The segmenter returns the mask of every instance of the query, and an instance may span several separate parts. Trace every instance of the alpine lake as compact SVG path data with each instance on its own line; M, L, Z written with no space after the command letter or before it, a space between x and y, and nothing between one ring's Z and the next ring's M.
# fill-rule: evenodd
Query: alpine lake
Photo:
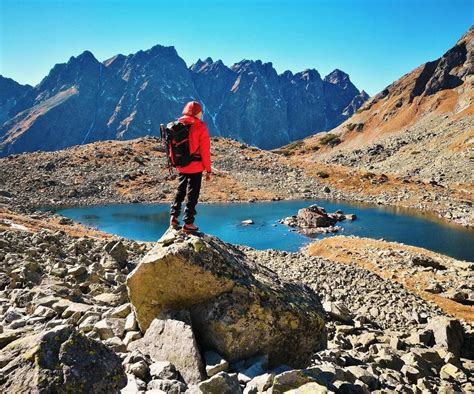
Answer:
M417 246L447 255L461 260L474 261L474 230L447 223L432 215L422 214L414 210L363 204L324 200L284 201L245 203L200 203L197 207L196 223L202 232L212 234L227 242L245 245L258 249L273 249L294 252L308 244L324 237L339 235L352 235L398 242L409 245ZM53 209L58 213L84 225L127 238L140 241L157 241L169 226L169 204L118 204L112 205L93 206ZM336 224L344 229L334 234L319 234L311 238L300 234L290 227L279 223L280 219L296 214L298 210L312 204L316 204L325 208L329 214L339 209L348 214L356 214L357 219L353 221L345 220ZM242 221L252 219L253 224L245 225Z

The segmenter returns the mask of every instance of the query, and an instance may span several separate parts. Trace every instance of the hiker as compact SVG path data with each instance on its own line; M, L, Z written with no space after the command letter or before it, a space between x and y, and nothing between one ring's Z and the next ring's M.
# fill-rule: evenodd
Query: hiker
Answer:
M211 176L210 141L208 130L204 121L202 121L202 107L200 103L196 101L191 101L185 105L182 114L178 121L185 125L190 125L189 132L189 152L193 158L189 165L182 167L176 166L179 173L179 181L177 191L173 202L171 206L170 217L170 226L174 228L179 228L179 218L183 201L187 196L187 201L183 219L184 223L183 227L183 231L192 232L198 231L198 227L194 225L195 214L197 213L195 208L198 202L201 187L202 175L205 170L205 180L210 182Z

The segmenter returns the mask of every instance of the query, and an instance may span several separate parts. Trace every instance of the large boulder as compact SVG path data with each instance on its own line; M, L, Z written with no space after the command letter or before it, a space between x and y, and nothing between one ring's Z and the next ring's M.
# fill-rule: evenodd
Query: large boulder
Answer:
M158 318L154 319L143 338L133 342L129 346L129 350L138 350L144 354L149 355L153 361L157 362L162 361L168 361L175 365L178 370L187 384L195 384L206 378L206 374L199 350L191 325L190 317L188 312L181 311L174 313L164 313Z
M100 342L90 339L68 326L59 326L49 331L24 337L12 342L3 349L0 356L0 392L7 393L32 392L43 393L87 392L91 393L106 392L117 392L127 384L127 379L119 357Z
M286 363L296 367L305 365L315 351L324 348L326 344L326 335L321 304L317 296L308 288L302 285L284 281L272 271L252 261L239 249L214 237L206 235L186 235L170 230L162 237L131 274L127 278L128 294L141 330L146 331L155 317L165 310L190 310L193 328L202 350L214 350L231 362L261 354L269 354L270 364Z
M308 235L313 235L321 233L333 233L338 231L342 228L336 225L337 222L345 220L355 220L355 214L344 214L341 210L337 210L336 212L328 214L324 208L313 204L306 208L299 209L296 216L294 215L281 219L280 223L287 225L291 227L296 227L300 233Z
M460 356L464 340L464 330L461 324L458 320L442 316L430 320L425 329L433 332L435 343L438 346L444 347L458 357Z

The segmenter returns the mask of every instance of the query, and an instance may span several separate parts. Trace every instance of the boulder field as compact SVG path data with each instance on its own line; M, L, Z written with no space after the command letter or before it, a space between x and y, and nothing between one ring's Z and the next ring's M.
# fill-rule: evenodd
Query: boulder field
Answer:
M41 231L30 228L32 221L13 216L11 225L0 231L0 392L83 393L292 393L473 392L474 331L469 320L455 320L438 307L396 283L364 268L316 256L268 250L262 251L226 243L212 236L169 232L157 243L134 242L114 237L103 239L95 233L72 235L44 222ZM465 263L454 273L472 283L473 267ZM390 261L384 254L378 259Z

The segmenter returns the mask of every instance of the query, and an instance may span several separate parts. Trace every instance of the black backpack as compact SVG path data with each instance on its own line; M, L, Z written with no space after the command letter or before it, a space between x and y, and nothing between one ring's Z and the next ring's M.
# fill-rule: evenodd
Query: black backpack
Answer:
M172 166L175 167L184 167L188 165L193 161L201 161L201 156L190 153L189 134L191 126L182 123L178 121L168 123L165 127L164 123L160 125L161 139L165 143L167 154L168 167Z

